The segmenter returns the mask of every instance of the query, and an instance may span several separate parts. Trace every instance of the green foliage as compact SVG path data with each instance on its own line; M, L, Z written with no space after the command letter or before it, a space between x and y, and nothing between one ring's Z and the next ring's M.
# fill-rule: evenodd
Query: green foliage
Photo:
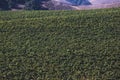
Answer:
M25 5L25 9L28 10L35 10L46 9L42 6L43 4L42 5L43 1L50 1L48 0L1 0L0 5L0 10L10 10L14 8L16 9L20 8L17 6L21 4L24 5Z
M39 5L42 4L42 0L31 0L25 3L25 9L28 10L39 10L42 6Z
M0 79L3 80L109 80L107 79L114 80L118 80L120 74L119 70L120 64L119 66L120 50L120 28L119 24L120 20L120 7L115 9L104 9L100 10L82 11L26 11L14 12L8 11L4 12L0 12Z
M5 0L1 0L0 3L0 10L8 10L9 8L8 2Z

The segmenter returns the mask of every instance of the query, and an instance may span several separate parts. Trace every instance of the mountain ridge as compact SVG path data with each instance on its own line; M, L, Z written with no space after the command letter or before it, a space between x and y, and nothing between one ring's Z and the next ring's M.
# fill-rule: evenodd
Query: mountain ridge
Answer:
M29 0L23 1L25 0L21 1L23 0L1 0L0 6L0 10L10 10L14 11L19 10L77 10L92 9L107 8L109 8L120 7L120 0L99 0L101 1L95 0Z
M51 4L55 6L54 7L53 9L52 6L49 6L49 9L51 7L52 10L56 9L55 10L57 9L58 10L79 10L93 9L108 8L113 8L120 7L120 0L110 0L112 1L106 0L100 0L102 1L94 0L52 0L52 3L54 4ZM69 9L68 8L66 9L66 7L69 7Z

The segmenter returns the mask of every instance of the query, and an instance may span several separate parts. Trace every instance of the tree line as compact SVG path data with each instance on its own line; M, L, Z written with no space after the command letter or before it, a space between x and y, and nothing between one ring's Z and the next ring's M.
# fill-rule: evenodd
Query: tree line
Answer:
M43 2L44 1L48 1L50 0L1 0L0 3L0 10L10 10L14 8L18 8L18 5L21 4L25 6L24 9L29 10L35 10L46 9L46 8L42 6Z

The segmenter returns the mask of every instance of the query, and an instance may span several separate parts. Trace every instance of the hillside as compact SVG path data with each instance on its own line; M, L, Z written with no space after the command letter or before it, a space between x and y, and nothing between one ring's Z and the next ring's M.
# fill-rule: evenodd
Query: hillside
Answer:
M1 11L0 14L0 79L3 80L118 80L120 74L119 70L120 66L119 64L120 54L120 8L116 8L112 9L101 9L97 10L77 11L13 11L15 12L9 11Z

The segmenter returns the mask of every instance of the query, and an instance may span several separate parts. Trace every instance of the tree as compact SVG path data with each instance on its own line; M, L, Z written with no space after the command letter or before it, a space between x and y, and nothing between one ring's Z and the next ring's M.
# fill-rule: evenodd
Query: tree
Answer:
M8 2L9 9L14 8L16 5L16 0L10 0L6 1Z
M40 7L41 0L31 0L25 3L25 9L28 10L38 10L42 7Z
M43 5L43 1L50 1L48 0L1 0L0 3L0 10L9 10L13 8L16 8L18 4L22 4L25 5L25 9L28 10L38 10L43 9L41 10L45 9L47 9L42 6Z
M43 9L41 10L45 9L47 9L42 6L43 2L44 1L48 1L50 0L29 0L31 1L27 1L25 4L25 9L28 10L38 10Z
M7 0L1 0L0 3L0 10L9 10L9 6Z

